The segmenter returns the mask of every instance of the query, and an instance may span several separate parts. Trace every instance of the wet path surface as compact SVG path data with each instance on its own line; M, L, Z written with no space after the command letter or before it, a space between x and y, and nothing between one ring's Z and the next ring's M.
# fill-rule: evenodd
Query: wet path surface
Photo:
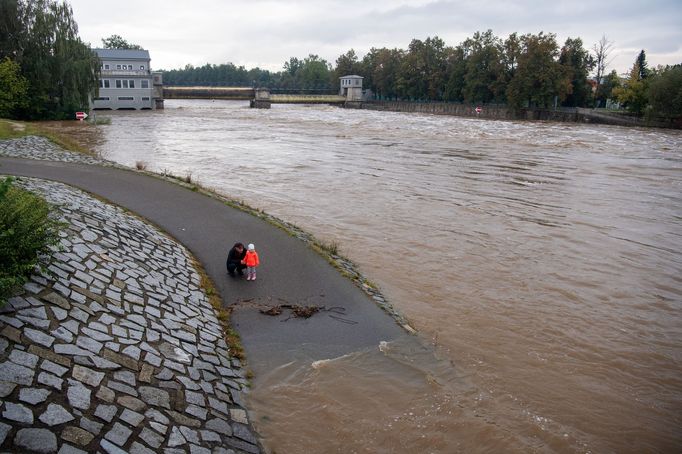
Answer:
M263 316L254 304L243 305L234 312L234 325L241 336L249 359L249 366L258 374L300 358L310 361L342 355L387 341L407 336L394 320L383 312L362 292L301 242L265 222L227 206L218 201L165 181L123 170L84 165L20 159L0 158L0 172L49 179L70 184L105 198L150 220L189 248L202 263L218 288L226 304L248 303L317 305L337 309L334 313L321 312L308 319L289 318L286 312L278 317ZM262 262L256 282L230 278L225 272L225 256L234 241L252 242L257 245Z

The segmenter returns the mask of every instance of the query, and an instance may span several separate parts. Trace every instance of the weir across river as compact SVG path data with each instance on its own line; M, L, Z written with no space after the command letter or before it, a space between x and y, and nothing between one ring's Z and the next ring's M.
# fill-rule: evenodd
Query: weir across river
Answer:
M272 103L289 104L344 104L347 100L345 96L334 94L332 90L311 90L311 93L297 93L297 90L288 90L280 93L266 88L236 87L163 87L164 99L211 99L234 100L250 100L251 107L264 108L269 108Z

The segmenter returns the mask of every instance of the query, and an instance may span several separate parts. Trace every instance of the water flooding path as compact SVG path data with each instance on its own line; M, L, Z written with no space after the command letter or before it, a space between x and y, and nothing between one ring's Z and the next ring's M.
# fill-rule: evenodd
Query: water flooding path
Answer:
M596 452L672 452L682 446L682 147L681 132L583 125L495 122L457 118L346 110L331 107L277 106L267 111L250 109L240 102L168 101L166 111L146 113L97 113L112 118L112 125L101 126L105 139L99 149L106 157L130 166L144 160L152 170L192 175L204 184L297 224L325 240L338 242L343 253L353 259L420 331L425 347L419 351L399 345L389 345L314 365L293 363L256 379L251 399L259 430L267 437L266 444L280 452Z

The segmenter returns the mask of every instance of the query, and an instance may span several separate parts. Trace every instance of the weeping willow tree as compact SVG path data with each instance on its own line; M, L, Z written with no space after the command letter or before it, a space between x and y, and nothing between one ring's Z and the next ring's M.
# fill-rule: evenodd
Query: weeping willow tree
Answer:
M96 91L99 66L99 61L95 53L78 37L78 29L69 3L50 0L0 0L0 59L9 58L19 65L22 75L28 83L25 102L13 112L13 117L25 119L49 119L72 118L75 111L88 109L90 95L94 95Z

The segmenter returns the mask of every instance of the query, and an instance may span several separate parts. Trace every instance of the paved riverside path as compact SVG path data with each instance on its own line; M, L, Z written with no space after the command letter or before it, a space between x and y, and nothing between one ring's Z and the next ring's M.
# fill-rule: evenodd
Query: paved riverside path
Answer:
M225 304L237 305L231 322L241 336L250 368L257 374L294 360L314 360L331 358L409 336L363 292L299 240L262 220L226 205L220 201L164 180L112 167L0 157L0 173L34 177L58 181L89 191L138 214L154 223L185 245L200 261L220 292ZM227 276L225 265L226 254L235 241L255 244L261 258L257 281L253 282ZM257 304L272 305L284 304L317 305L333 310L320 312L307 319L290 317L286 310L280 317L260 314Z

